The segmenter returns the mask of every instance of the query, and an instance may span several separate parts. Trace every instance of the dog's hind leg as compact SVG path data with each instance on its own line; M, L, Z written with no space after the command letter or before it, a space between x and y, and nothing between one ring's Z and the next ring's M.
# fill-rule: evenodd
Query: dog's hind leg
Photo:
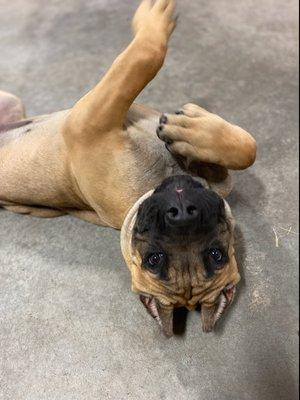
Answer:
M25 116L25 110L22 101L17 97L9 93L0 90L0 129L1 131L1 126L22 120Z
M67 210L67 213L70 215L90 223L101 226L110 226L106 224L105 223L105 222L100 219L96 212L87 210Z
M25 215L29 215L34 217L43 218L53 218L65 215L67 214L67 212L63 210L58 210L44 207L32 206L22 205L10 203L1 203L0 201L0 207L1 207L11 212L12 212Z

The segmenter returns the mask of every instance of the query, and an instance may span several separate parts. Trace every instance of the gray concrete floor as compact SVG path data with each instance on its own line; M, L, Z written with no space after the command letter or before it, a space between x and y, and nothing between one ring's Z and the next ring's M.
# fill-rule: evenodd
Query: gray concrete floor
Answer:
M121 258L118 232L94 226L69 217L51 220L40 220L0 211L0 400L92 399L238 400L292 400L297 398L298 388L298 235L298 194L297 137L298 131L297 0L229 1L180 0L179 8L181 19L171 44L165 67L158 77L143 93L140 100L163 110L174 110L188 101L197 102L248 129L257 137L259 148L257 164L246 172L235 174L236 185L230 201L238 222L238 251L243 280L236 303L212 335L201 333L199 315L195 312L189 314L185 333L168 340L161 336L156 326L130 291L130 277ZM24 98L29 116L68 108L94 84L128 42L130 18L138 2L129 0L43 0L0 0L0 87ZM280 236L277 248L273 228Z

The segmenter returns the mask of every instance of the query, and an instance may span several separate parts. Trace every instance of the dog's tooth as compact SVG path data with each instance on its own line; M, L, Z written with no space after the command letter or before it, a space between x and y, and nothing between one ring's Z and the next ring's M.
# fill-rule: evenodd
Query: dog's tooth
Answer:
M223 313L227 305L227 300L225 296L225 295L222 294L218 309L215 315L215 322L217 322Z
M226 290L229 290L233 288L235 286L231 283L226 286Z

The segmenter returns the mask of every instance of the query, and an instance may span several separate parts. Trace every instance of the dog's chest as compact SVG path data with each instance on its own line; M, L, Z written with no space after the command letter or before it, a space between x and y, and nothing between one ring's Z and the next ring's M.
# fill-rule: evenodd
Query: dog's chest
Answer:
M131 161L134 167L135 177L141 184L150 189L155 187L161 183L166 178L173 175L184 174L184 172L175 159L167 150L164 143L157 137L156 130L158 123L158 118L154 116L154 117L146 119L142 119L128 127L126 132L128 145L127 146L127 151L130 155Z

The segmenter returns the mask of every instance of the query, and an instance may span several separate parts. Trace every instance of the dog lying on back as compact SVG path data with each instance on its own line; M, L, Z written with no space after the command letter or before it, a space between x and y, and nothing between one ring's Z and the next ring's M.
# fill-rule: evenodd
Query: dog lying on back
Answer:
M172 335L173 308L184 306L191 310L200 305L204 331L211 331L223 311L233 301L236 285L240 279L234 253L234 223L230 208L224 198L232 190L228 169L245 169L254 163L256 154L256 142L249 133L194 104L187 104L174 114L165 114L133 102L135 98L155 76L162 66L165 58L169 39L176 25L173 0L143 0L133 19L134 38L125 51L118 57L98 84L69 110L25 120L22 103L12 95L0 91L0 206L15 212L42 217L53 217L70 214L92 223L121 229L121 242L123 255L132 275L132 289L139 294L142 302L150 313L159 323L167 337Z

